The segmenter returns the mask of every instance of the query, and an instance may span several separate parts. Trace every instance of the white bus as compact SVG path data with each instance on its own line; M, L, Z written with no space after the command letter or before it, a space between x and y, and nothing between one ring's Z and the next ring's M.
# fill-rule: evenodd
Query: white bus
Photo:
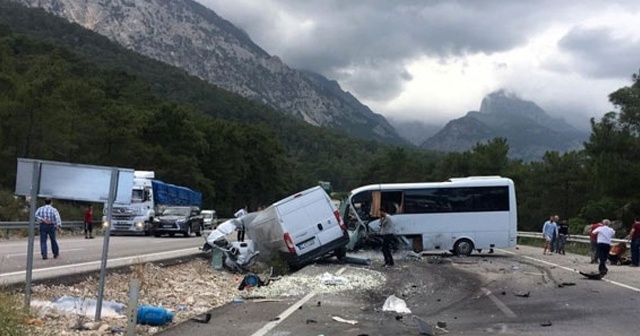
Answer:
M475 250L509 247L515 246L517 241L517 211L515 187L511 179L498 176L473 176L475 177L452 178L444 182L409 183L368 185L352 190L344 206L345 221L352 233L348 248L354 250L366 239L376 235L379 228L379 210L382 206L393 216L396 235L417 252L436 250L450 251L458 255L469 255Z

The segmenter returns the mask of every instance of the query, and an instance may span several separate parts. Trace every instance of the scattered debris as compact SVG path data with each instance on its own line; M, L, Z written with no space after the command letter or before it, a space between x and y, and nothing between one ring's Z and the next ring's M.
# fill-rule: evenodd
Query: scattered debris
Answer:
M321 284L326 285L342 285L346 283L346 278L338 276L335 276L327 272L325 272L322 276L321 280Z
M347 320L337 316L332 316L332 319L338 322L347 323L353 325L357 324L358 322L354 320Z
M211 313L207 313L193 318L190 320L200 323L208 323L211 319L212 315Z
M514 293L515 296L528 298L529 296L530 298L530 291L529 291L525 293Z
M271 321L276 321L280 320L280 317L275 317L270 320Z
M438 321L436 325L439 328L443 328L443 329L447 327L447 326L446 322L440 321Z
M590 273L580 271L579 273L589 279L595 280L599 280L603 278L605 275L605 274L597 272L588 272Z
M542 322L540 325L544 327L547 327L552 326L552 322L550 321L545 321L547 322Z
M542 273L525 272L524 272L521 272L526 275L540 276L544 276L544 274Z
M564 282L557 285L559 286L557 287L562 288L568 286L573 286L577 284L570 282Z
M416 316L412 317L416 320L417 325L420 335L424 335L433 336L435 335L433 329L433 327L423 320Z
M405 255L405 259L408 260L421 260L422 258L422 256L420 254L413 251L408 251Z
M390 295L385 301L383 305L383 311L394 311L398 313L400 313L411 314L411 311L407 306L405 301L399 298L394 295Z
M403 319L403 316L401 315L397 315L396 314L395 319L399 321L399 320Z
M313 319L307 319L306 322L306 324L315 323L317 323L317 321Z
M284 300L280 299L272 299L263 298L259 299L254 299L249 301L256 303L271 302L281 302ZM300 307L302 307L301 305Z

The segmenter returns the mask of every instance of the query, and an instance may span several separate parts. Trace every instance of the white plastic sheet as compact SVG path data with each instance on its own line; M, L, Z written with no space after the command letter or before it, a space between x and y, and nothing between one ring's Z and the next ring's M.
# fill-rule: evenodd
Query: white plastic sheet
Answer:
M405 301L399 298L394 295L390 295L386 300L383 306L383 311L393 311L399 313L407 314L411 314L411 311L407 306Z

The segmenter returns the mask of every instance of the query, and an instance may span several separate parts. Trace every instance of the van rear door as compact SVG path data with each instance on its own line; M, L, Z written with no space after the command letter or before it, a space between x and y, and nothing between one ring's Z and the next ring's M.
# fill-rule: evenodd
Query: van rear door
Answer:
M278 206L281 222L284 232L289 234L297 254L302 255L316 250L324 245L342 237L343 233L334 212L335 211L326 192L319 187L317 187L297 195L289 201Z

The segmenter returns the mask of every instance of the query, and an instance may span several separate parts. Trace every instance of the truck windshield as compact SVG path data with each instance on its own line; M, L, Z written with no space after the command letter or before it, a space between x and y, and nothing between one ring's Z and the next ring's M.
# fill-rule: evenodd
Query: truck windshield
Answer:
M139 203L143 201L144 199L144 194L142 189L133 189L132 192L131 202L134 203Z

